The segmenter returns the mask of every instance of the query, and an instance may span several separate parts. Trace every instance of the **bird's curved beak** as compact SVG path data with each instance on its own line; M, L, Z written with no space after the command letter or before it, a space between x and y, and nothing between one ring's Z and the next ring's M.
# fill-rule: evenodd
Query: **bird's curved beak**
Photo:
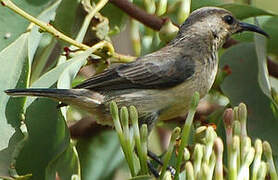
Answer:
M239 30L236 32L249 31L256 32L263 35L267 37L269 37L269 35L267 33L257 26L247 23L243 22L239 22Z

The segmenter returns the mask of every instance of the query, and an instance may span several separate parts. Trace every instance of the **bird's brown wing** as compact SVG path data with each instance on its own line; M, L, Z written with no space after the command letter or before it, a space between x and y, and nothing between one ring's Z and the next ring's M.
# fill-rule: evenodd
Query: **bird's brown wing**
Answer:
M195 66L194 61L185 56L184 57L180 57L176 60L169 60L155 61L149 60L145 61L139 60L131 63L119 65L118 67L104 71L103 73L96 75L80 84L73 88L82 88L96 90L110 90L129 89L133 88L146 89L156 89L167 88L175 86L189 78L193 75Z

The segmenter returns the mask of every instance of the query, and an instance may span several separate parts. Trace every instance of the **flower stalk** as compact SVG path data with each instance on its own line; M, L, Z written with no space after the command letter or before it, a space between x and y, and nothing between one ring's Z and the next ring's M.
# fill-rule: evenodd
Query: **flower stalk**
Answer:
M178 127L177 127L173 130L172 134L168 148L168 149L165 155L163 163L163 167L162 168L160 177L164 177L165 171L166 173L167 165L169 164L170 158L171 158L174 147L176 140L180 135L181 129Z
M180 174L180 169L182 161L184 147L188 144L188 142L190 131L191 126L193 121L194 115L196 111L197 106L199 102L200 96L198 92L195 92L192 98L192 100L190 108L184 125L181 136L181 143L179 148L177 160L176 165L176 173L174 179L177 180L178 178L179 172Z
M130 106L129 110L130 112L130 118L132 121L132 123L134 135L135 144L138 156L140 162L140 166L143 174L147 174L148 173L147 164L147 160L146 155L143 154L143 153L140 136L140 132L138 124L138 114L136 108L134 106Z
M190 129L196 107L199 99L198 94L195 94L189 113L181 134L178 127L173 130L170 142L167 150L163 158L163 164L160 172L156 173L160 175L160 179L165 180L171 179L173 174L175 179L180 179L193 180L197 179L208 180L221 180L225 179L234 180L263 180L269 175L272 179L277 180L277 173L274 162L271 147L267 141L263 142L259 139L256 140L253 147L251 140L246 131L246 123L247 117L246 106L242 104L234 109L227 109L224 113L224 122L226 131L227 141L228 157L227 164L223 163L224 147L222 139L218 137L215 131L212 127L201 126L197 128L193 135L195 144L193 144L187 148ZM129 132L128 127L128 111L125 107L121 109L121 116L122 126L120 125L118 110L114 103L111 103L111 113L115 124L115 128L118 133L120 141L128 163L132 164L132 160L128 160L132 154L135 156L132 146L132 140L134 137L138 157L141 167L140 174L149 175L146 164L147 160L147 142L148 130L146 124L142 125L140 131L138 125L138 116L135 106L129 107L130 118L132 122L134 133L133 137ZM171 172L166 169L169 165L170 159L173 155L175 140L181 135L181 142L179 146L176 161L176 172ZM184 164L185 171L181 172L181 164ZM228 168L224 174L225 164ZM262 159L264 154L266 162ZM128 139L124 136L130 136Z

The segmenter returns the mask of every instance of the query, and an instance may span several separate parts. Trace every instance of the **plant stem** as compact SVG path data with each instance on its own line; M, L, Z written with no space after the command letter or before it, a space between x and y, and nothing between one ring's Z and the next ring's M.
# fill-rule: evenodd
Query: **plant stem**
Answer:
M140 136L140 132L138 124L138 114L136 108L134 106L130 106L129 110L130 114L130 120L131 118L134 133L134 137L137 151L139 160L140 162L140 166L142 170L142 174L144 175L148 174L147 160L146 162L147 157L144 157L143 151L142 149Z
M176 127L173 131L171 137L170 144L169 142L168 151L166 153L164 157L163 165L160 176L160 179L163 179L165 173L171 157L174 147L174 145L176 141L176 140L179 136L180 135L180 131L181 131L179 127Z
M214 142L214 148L216 155L215 176L215 180L223 180L223 156L224 146L222 141L221 138L217 137Z
M259 167L260 171L258 171L258 178L256 179L261 180L265 180L265 176L266 176L268 170L267 169L267 163L263 161L262 161L260 165L260 169Z
M274 161L272 155L272 150L270 144L266 141L264 141L263 144L263 151L267 161L268 165L269 172L271 179L272 180L278 180L278 176L276 171Z
M57 30L51 25L41 21L32 16L16 6L12 1L8 0L2 0L1 2L3 3L5 7L7 7L16 13L20 15L31 22L37 25L44 31L46 31L50 33L54 36L79 48L83 50L85 50L89 48L89 46L79 43L73 39L65 35Z
M252 180L257 180L258 175L258 171L260 171L261 161L262 151L263 153L262 145L262 141L260 139L256 139L255 144L255 155L253 165L252 176Z
M182 24L189 15L190 14L191 0L182 0L181 3L180 8L179 8L177 17L179 25L180 24Z
M96 5L95 7L91 7L90 10L90 11L86 16L81 27L81 29L88 29L89 26L92 19L98 11L99 11L107 4L109 0L100 0ZM85 36L86 32L87 31L79 31L79 32L76 38L76 41L81 42L82 42Z
M246 155L245 154L244 160L242 164L239 172L237 178L237 180L248 180L249 178L249 168L251 164L253 161L255 153L255 149L252 147L251 147Z
M123 129L124 139L124 144L121 146L125 146L127 157L126 155L126 159L128 163L132 177L134 177L136 175L135 172L134 162L133 155L133 148L131 144L132 138L130 137L129 126L129 118L128 109L126 107L122 107L121 110L120 117Z
M147 124L143 124L140 129L141 142L141 146L142 152L143 162L147 162L147 147L148 141L147 143L148 137L148 131Z
M184 125L184 126L181 137L181 143L179 148L177 160L176 167L176 171L174 179L177 180L179 179L180 168L181 166L183 154L184 147L186 146L188 142L188 138L190 133L190 130L194 116L199 100L199 93L197 92L195 92L193 96L191 106L188 113L186 121Z
M113 59L112 58L110 62L113 63L126 63L134 61L134 60L137 58L132 56L120 54L114 52L113 57L112 55Z
M128 152L128 148L126 144L124 133L120 122L119 113L117 104L113 101L110 104L110 110L114 124L116 131L118 135L121 146L124 153L125 157L130 169L132 176L134 175L133 172L133 164L130 163L129 153Z
M163 24L164 24L164 20L154 15L148 13L143 10L137 6L127 0L110 0L110 2L122 10L130 16L147 26L155 30L159 31Z
M196 144L193 152L193 156L194 164L193 162L194 171L194 175L197 179L201 174L201 164L203 156L203 152L204 146L200 144Z
M185 166L186 172L186 179L190 180L194 180L195 179L194 176L194 169L192 164L189 160L188 163L187 161Z
M233 138L231 151L230 154L230 158L228 164L229 162L228 166L229 174L229 180L236 180L237 176L237 169L239 168L238 165L237 159L239 159L236 157L240 156L240 153L238 151L240 144L240 140L239 136L234 136Z
M62 33L56 29L50 24L48 24L37 19L24 11L15 5L12 1L8 0L1 0L1 4L6 7L7 7L13 11L26 19L31 22L35 24L41 28L41 30L45 31L51 34L55 37L68 43L82 50L86 50L90 48L90 47L71 38ZM120 59L116 62L129 62L135 59L134 57L130 56L122 55L114 52L114 49L111 43L104 41L107 43L103 43L103 46L99 49L104 48L104 47L108 49L108 55L109 55L115 58L119 58ZM92 12L90 12L90 16L88 16L88 19L101 9L107 2L106 1L108 0L101 0ZM83 25L86 26L87 22L88 21L84 21ZM99 55L103 53L97 52L94 54ZM80 37L83 35L81 34L78 36Z

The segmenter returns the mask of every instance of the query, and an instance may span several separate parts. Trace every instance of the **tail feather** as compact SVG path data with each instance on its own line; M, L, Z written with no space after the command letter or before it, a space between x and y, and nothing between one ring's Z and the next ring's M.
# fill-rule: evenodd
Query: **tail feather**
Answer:
M31 89L11 89L5 90L5 93L11 96L19 97L26 96L44 97L53 98L60 98L69 96L73 96L73 94L76 94L75 91L73 91L69 89L55 89L37 88L33 88L35 89L29 88Z
M77 104L77 105L89 103L94 104L100 104L104 101L103 100L104 97L100 94L96 92L90 90L84 89L59 89L39 88L32 88L28 89L11 89L5 90L5 93L11 96L18 97L26 96L45 97L57 100L67 104Z

